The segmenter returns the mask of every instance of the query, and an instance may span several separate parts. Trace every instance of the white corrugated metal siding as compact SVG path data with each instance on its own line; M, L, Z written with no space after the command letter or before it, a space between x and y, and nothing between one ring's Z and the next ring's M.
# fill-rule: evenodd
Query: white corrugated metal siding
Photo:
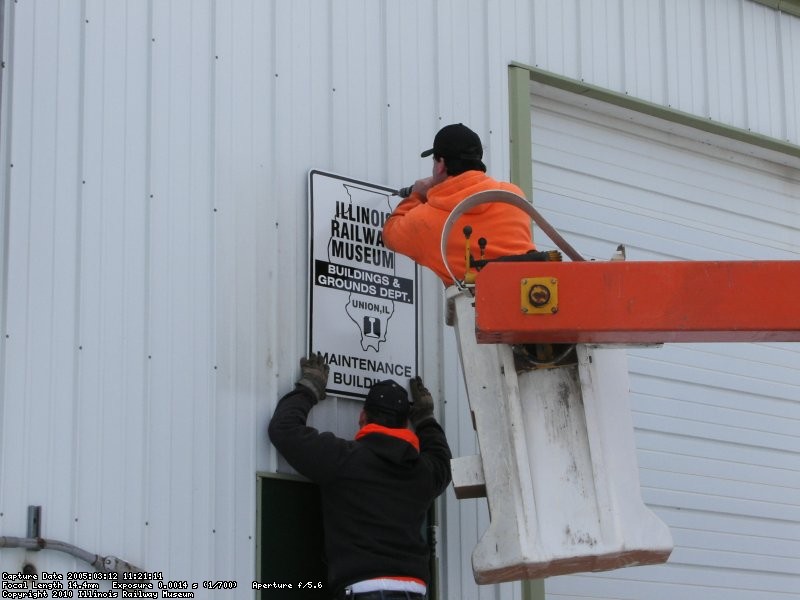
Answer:
M551 578L546 582L547 598L607 598L664 600L675 597L719 600L794 597L800 587L800 482L800 347L796 344L670 344L658 349L630 350L631 390L644 499L671 528L676 547L667 565L627 569L601 574ZM610 117L608 107L536 84L532 107L535 196L537 205L587 258L608 259L618 243L626 243L628 260L797 260L800 255L800 158L792 167L755 158L734 150L693 141L691 129L661 123L670 133L651 127L659 123L626 110ZM741 290L753 295L753 310L759 310L758 290Z
M800 20L746 0L609 0L603 1L453 0L436 2L180 0L154 1L5 0L0 207L3 287L0 299L0 535L24 536L27 505L43 505L43 534L164 572L171 579L238 579L238 598L255 572L256 472L276 470L279 462L263 434L277 396L291 386L306 339L306 175L312 167L395 187L408 184L430 168L418 155L442 124L462 120L483 136L490 173L503 178L508 172L507 64L518 61L797 144L800 136L796 106L800 97ZM451 332L443 330L439 282L426 274L423 279L423 374L447 400L443 418L457 454L475 452ZM483 502L455 502L450 491L443 507L443 591L451 598L517 597L518 586L476 588L468 556L487 519ZM355 408L342 400L316 415L317 424L345 430ZM40 570L83 566L47 551L33 557ZM19 569L23 552L0 549L0 567Z
M800 125L796 108L800 94L800 82L797 46L800 33L800 19L747 0L626 0L594 2L568 1L534 3L533 19L516 25L521 28L532 22L533 60L526 63L637 98L797 144L800 139Z

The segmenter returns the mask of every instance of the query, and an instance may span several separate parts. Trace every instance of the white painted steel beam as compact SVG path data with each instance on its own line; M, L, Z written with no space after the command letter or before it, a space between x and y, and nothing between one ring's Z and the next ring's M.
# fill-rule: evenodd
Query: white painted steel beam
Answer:
M448 289L448 319L456 330L471 411L477 431L480 456L457 459L453 463L453 479L458 497L474 497L484 484L492 520L472 553L473 574L477 583L486 584L587 571L609 570L627 566L666 562L674 546L667 526L642 502L628 394L627 358L624 350L577 346L578 365L517 372L510 344L478 344L475 335L474 306L470 292Z

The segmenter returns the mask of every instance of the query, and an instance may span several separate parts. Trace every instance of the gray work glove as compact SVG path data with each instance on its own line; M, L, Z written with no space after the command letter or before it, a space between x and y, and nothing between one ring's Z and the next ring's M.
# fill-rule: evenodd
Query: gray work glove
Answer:
M326 397L326 390L329 371L329 367L325 362L321 353L313 353L308 357L300 358L301 377L297 382L297 386L302 386L311 391L314 397L316 403Z
M433 398L429 391L424 385L421 378L418 376L410 380L411 393L413 402L410 410L409 419L415 428L429 419L434 419L433 412Z

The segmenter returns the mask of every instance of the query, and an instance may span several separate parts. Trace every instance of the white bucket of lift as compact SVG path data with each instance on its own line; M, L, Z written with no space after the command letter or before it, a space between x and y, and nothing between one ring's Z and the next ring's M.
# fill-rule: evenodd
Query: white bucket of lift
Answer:
M458 498L487 496L491 523L472 553L475 582L484 584L666 562L674 545L668 528L641 500L632 420L629 405L629 384L626 353L622 350L577 345L578 365L528 371L517 374L511 345L476 343L473 299L470 292L448 288L448 324L455 326L471 411L477 434L480 456L453 459L453 482Z

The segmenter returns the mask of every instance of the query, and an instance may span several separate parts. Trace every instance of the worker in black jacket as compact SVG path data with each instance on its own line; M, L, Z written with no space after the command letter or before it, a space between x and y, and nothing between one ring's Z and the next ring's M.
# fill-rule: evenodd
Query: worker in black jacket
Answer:
M359 418L360 429L353 440L342 439L329 432L321 433L306 424L309 412L317 402L325 398L329 367L319 353L300 360L302 374L294 390L280 400L269 425L269 436L273 444L296 470L320 486L329 582L334 597L358 600L412 600L425 598L429 581L429 550L422 537L422 528L429 506L445 489L451 480L450 464L451 454L444 432L433 416L433 399L418 376L411 380L413 404L409 403L406 390L393 380L380 381L370 388ZM408 429L409 419L415 430Z

